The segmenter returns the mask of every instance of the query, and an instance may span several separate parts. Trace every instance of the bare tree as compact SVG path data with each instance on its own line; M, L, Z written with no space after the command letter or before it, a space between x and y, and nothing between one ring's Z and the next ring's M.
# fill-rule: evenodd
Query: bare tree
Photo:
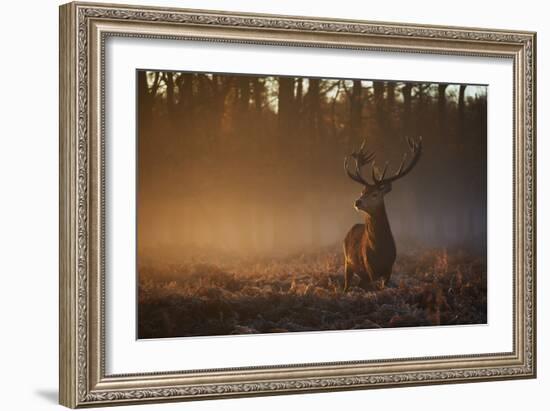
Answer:
M174 72L164 72L163 77L166 87L166 102L170 121L172 121L176 118L175 103L176 105L175 98L175 91Z
M373 81L374 99L374 105L376 117L376 121L380 131L383 136L385 137L387 129L386 126L385 110L384 91L384 81Z
M403 99L404 103L403 104L403 124L402 122L403 128L403 135L411 135L412 133L411 115L412 109L412 83L406 82L402 89Z
M139 120L142 125L149 127L150 122L153 111L154 104L160 81L160 72L154 72L153 79L151 87L148 85L147 72L143 70L139 70L137 75L138 89L138 95L141 100L139 102Z
M467 86L462 84L459 88L458 107L458 123L459 121L458 128L459 133L458 140L460 141L464 138L464 134L465 112L465 91Z
M354 80L350 100L350 123L351 137L350 142L361 139L362 121L363 102L362 93L363 95L362 85L360 80Z
M278 77L278 84L279 88L278 97L278 125L280 150L292 139L292 124L293 110L294 88L294 79L289 77Z
M446 91L449 84L438 84L438 117L439 131L441 135L444 135L446 131L447 112L446 105Z

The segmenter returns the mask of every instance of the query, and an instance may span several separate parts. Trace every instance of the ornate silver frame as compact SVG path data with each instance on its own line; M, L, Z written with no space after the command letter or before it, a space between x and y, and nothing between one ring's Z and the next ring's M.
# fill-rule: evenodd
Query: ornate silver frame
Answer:
M60 7L60 403L69 407L97 406L134 403L295 393L524 378L536 377L535 200L535 102L536 34L526 32L324 19L83 3L70 3ZM104 364L104 255L103 94L104 41L109 36L182 39L294 46L325 47L499 57L514 60L514 216L515 220L514 281L514 348L512 352L477 355L297 365L132 375L106 375Z

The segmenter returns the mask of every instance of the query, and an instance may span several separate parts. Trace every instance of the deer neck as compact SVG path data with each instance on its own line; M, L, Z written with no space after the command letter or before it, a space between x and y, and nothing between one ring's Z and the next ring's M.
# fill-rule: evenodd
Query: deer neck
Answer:
M367 213L365 219L365 227L366 233L371 240L384 241L390 241L393 245L393 238L384 203L382 205L371 213Z

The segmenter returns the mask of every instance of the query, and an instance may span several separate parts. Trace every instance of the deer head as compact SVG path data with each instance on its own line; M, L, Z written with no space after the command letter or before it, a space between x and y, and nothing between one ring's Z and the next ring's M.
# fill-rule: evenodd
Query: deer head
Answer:
M359 198L355 202L355 208L368 214L372 214L383 206L384 202L384 196L391 191L393 182L401 178L410 172L418 162L422 152L422 138L420 137L416 141L411 138L406 138L410 153L405 152L399 167L393 175L386 177L388 169L387 161L381 171L375 164L375 153L366 151L366 138L363 142L359 150L355 151L349 156L345 158L344 166L347 174L352 180L363 185L364 187ZM371 182L361 174L362 168L371 163ZM351 158L354 162L353 170L350 171L349 164Z

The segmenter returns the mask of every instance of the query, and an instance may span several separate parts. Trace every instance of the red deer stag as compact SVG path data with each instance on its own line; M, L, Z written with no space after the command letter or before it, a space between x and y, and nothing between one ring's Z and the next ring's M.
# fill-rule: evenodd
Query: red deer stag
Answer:
M345 269L344 293L348 290L353 274L357 274L361 279L359 286L365 289L370 289L375 285L381 288L389 281L396 256L396 248L386 212L384 201L384 196L391 191L393 182L409 173L417 163L422 153L422 139L420 138L416 141L411 138L407 138L411 156L410 160L407 165L407 151L403 156L402 162L393 176L386 177L388 162L381 172L374 164L375 154L365 151L366 139L358 150L345 158L344 166L347 174L351 179L364 186L360 196L355 202L355 209L365 213L365 224L355 224L347 234L344 241ZM361 174L362 167L371 163L371 173L372 183ZM354 168L350 172L349 165L350 157L354 162Z

